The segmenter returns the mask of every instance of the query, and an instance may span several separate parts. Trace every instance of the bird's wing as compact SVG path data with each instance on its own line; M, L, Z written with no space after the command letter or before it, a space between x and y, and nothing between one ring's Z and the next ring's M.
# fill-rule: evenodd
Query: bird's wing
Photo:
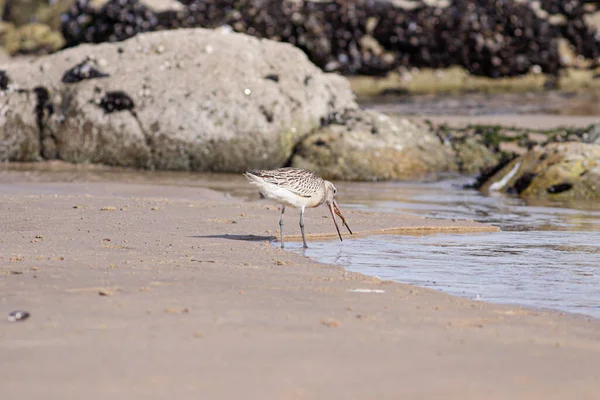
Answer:
M319 187L322 183L322 179L317 175L310 171L293 168L279 168L281 169L269 170L262 170L248 171L248 173L262 179L266 182L284 188L297 195L304 197L309 198L315 195Z

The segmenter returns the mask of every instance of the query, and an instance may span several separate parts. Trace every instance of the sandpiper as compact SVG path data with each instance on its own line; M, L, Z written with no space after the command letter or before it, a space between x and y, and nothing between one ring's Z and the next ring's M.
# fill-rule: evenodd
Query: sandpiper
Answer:
M244 172L244 176L254 185L258 187L263 196L282 205L280 221L281 248L284 248L283 218L286 206L300 208L300 225L304 249L307 248L304 227L304 212L306 207L317 207L324 203L329 207L340 240L343 240L334 214L338 215L347 229L352 234L350 229L339 209L335 199L337 191L335 187L331 182L324 180L319 176L311 171L294 168L280 168L273 170L256 170Z

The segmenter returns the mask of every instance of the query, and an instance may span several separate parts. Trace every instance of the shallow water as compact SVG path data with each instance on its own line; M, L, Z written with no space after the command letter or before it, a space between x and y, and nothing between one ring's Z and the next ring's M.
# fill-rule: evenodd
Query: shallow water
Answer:
M460 296L493 302L515 304L580 313L600 318L600 215L600 209L595 209L595 204L579 205L582 209L566 208L556 204L528 205L519 199L505 196L486 197L474 190L462 189L465 179L426 184L391 183L383 184L339 184L339 192L346 195L341 200L343 206L374 211L396 212L440 218L470 219L493 224L502 228L502 232L475 234L436 234L423 236L383 235L343 241L312 242L304 252L299 244L291 243L292 251L300 252L321 262L343 265L350 270L382 278L440 290Z
M600 115L600 91L596 89L573 92L563 91L547 91L523 93L497 93L493 94L479 93L470 93L437 95L433 94L425 95L386 96L373 99L365 99L361 102L362 106L378 110L390 114L439 116L448 115L476 116L481 115L535 115L596 116Z

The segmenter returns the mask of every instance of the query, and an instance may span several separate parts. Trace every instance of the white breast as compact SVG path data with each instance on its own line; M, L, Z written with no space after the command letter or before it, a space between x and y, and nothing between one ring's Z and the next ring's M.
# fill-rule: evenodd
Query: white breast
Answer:
M251 183L257 186L262 194L267 198L281 204L298 208L305 207L313 207L319 204L319 201L313 197L302 197L282 187L262 181L252 181Z

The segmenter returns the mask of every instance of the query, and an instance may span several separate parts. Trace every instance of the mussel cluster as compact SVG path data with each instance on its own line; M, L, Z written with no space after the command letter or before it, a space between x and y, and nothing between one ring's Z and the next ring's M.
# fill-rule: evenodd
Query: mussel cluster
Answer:
M61 30L66 41L66 47L71 47L83 43L97 43L122 41L139 33L157 30L157 14L137 0L110 0L100 9L93 8L90 0L76 0L74 4L61 18Z
M587 58L596 59L600 56L600 32L591 29L586 25L584 17L587 13L596 12L600 5L600 0L541 0L541 8L550 14L564 17L564 22L558 26L561 36L567 39L576 49L576 53L582 55Z
M596 7L599 2L582 0L542 0L536 3L546 15L560 15L563 22L558 24L543 16L528 3L515 0L452 0L446 7L431 7L419 0L413 0L413 7L402 8L390 0L337 0L325 1L291 0L179 0L184 9L155 12L136 0L111 0L99 9L91 8L89 0L77 0L76 4L63 16L62 31L69 47L84 42L120 41L145 31L191 27L215 28L226 24L236 31L259 37L288 42L302 49L314 63L326 70L335 70L348 74L383 75L399 67L446 67L452 65L461 65L474 74L495 77L525 74L533 68L555 75L561 67L557 39L563 37L570 41L578 53L590 59L600 56L600 35L585 25L583 16L588 6Z

